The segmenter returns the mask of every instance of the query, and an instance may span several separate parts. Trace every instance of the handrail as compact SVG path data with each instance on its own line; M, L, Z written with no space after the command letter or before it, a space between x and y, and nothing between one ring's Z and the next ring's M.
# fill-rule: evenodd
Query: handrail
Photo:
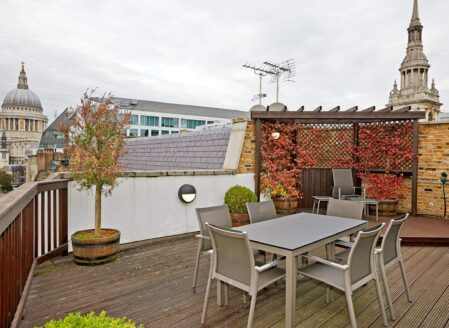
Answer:
M33 269L38 263L61 254L67 254L68 228L68 180L61 179L27 183L0 198L0 327L7 327L16 325L26 299L29 283L33 274Z

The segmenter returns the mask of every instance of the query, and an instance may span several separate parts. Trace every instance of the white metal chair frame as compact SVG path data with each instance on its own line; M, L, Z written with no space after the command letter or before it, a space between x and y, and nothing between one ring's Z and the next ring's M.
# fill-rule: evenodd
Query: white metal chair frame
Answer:
M384 223L379 225L359 232L348 255L348 260L346 264L339 264L316 256L306 255L302 256L316 262L305 268L299 269L299 273L305 276L321 281L328 285L338 289L345 293L352 328L356 328L357 326L354 308L352 300L352 292L366 284L370 281L374 280L383 322L384 326L387 326L387 322L379 278L376 268L375 251L375 247ZM373 238L372 246L370 243L369 256L369 272L360 278L352 278L352 272L356 270L355 263L352 263L354 254L358 249L359 245L364 246L360 243L365 239L370 237ZM319 276L319 272L306 272L315 265L318 269L328 267L343 272L343 280L341 285L330 280L330 277L326 277L326 273Z
M392 321L396 319L396 317L392 302L391 294L389 289L386 271L388 269L397 263L399 264L404 285L408 301L412 302L411 292L410 294L409 284L401 251L401 241L400 234L405 222L410 215L407 213L391 220L388 225L383 236L381 246L375 249L376 261L376 265L380 271L388 305ZM339 240L334 244L338 247L348 248L352 247L352 243ZM394 227L398 227L396 231L393 230ZM394 240L389 239L394 237ZM343 253L343 258L346 256ZM388 248L387 243L390 245ZM384 255L388 252L387 256Z
M399 263L400 268L403 281L408 301L413 302L409 288L409 284L401 251L401 242L400 233L405 222L409 215L408 213L395 219L391 220L386 229L380 248L376 248L375 252L377 257L378 264L381 274L388 305L392 320L397 319L394 311L390 292L387 279L386 270L393 266L394 264ZM388 251L386 246L389 241L390 235L395 232L393 230L394 226L399 226L395 235L390 236L395 239L391 247L395 248ZM386 257L386 251L393 252L393 256Z
M253 325L257 293L269 285L274 283L285 277L285 272L277 267L281 260L277 260L260 266L256 266L254 256L247 233L243 232L238 232L220 228L206 223L209 230L213 250L209 276L207 284L206 292L201 321L202 325L206 323L208 306L212 281L214 279L225 283L225 286L231 285L240 289L248 293L251 297L251 302L247 327L251 328ZM217 245L214 234L220 235L238 240L243 240L245 245L246 250L249 261L247 264L250 275L249 284L239 281L234 278L225 275L217 271L217 263L221 250ZM260 284L259 277L265 274L271 274L266 281ZM237 260L234 265L246 265ZM225 304L227 304L227 286L225 292Z
M345 196L356 196L356 190L359 189L361 190L361 195L357 195L366 198L366 189L365 187L361 187L355 186L353 180L352 169L348 168L333 168L332 171L333 175L334 187L332 187L332 195L334 198L341 199ZM338 173L336 173L340 171L340 172L344 172L346 171L351 174L348 174L348 178L350 178L350 183L347 184L347 186L342 186L341 183L339 187L335 181L342 177L338 177ZM346 189L348 188L352 189L352 193L346 193L342 194L342 189Z
M205 225L206 222L213 222L217 225L219 225L216 220L213 220L209 217L203 217L203 215L212 212L221 212L222 218L218 218L218 220L223 220L222 224L224 228L230 228L232 225L232 223L228 207L225 203L224 205L202 208L197 208L195 209L198 221L200 232L200 234L194 236L199 239L198 247L196 256L196 260L194 270L193 281L192 288L196 288L197 279L199 267L200 259L201 255L208 254L212 253L212 247L208 231Z

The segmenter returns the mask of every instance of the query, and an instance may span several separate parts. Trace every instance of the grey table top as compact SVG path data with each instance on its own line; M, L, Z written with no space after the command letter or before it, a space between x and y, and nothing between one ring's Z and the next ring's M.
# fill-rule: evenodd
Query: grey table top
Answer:
M319 241L358 227L362 228L368 221L361 220L349 219L323 215L307 213L300 213L275 219L234 228L234 230L243 231L247 233L250 240L254 242L292 251Z

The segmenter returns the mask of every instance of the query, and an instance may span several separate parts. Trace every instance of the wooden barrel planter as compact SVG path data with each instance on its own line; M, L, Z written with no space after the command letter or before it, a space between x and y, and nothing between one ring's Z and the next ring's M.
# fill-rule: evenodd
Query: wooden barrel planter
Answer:
M84 265L98 265L107 263L113 261L117 258L119 250L120 235L120 231L113 229L102 229L102 236L94 236L93 231L95 230L86 230L75 232L72 236L72 242L74 259L77 264Z
M393 217L397 215L398 201L397 199L393 200L380 200L378 205L379 209L379 216L384 217ZM370 210L374 211L374 207L372 205Z
M299 203L299 199L297 198L288 198L284 199L278 198L272 198L273 202L276 209L276 212L281 215L285 215L297 213Z

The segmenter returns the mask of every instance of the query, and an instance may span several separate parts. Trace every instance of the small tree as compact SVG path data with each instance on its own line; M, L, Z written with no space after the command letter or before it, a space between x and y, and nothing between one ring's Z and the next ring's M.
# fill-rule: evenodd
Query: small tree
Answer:
M78 182L81 188L89 190L95 187L95 235L101 234L102 204L102 194L109 196L116 185L116 180L120 175L123 168L118 161L120 157L124 155L125 137L125 130L128 125L130 113L123 114L117 106L110 105L111 95L95 98L92 92L86 92L81 100L81 104L77 107L71 119L67 130L69 143L67 150L70 156L70 168L73 173L73 179Z
M12 183L13 181L13 177L9 174L4 171L5 170L0 170L0 189L5 193L9 192L13 190Z

